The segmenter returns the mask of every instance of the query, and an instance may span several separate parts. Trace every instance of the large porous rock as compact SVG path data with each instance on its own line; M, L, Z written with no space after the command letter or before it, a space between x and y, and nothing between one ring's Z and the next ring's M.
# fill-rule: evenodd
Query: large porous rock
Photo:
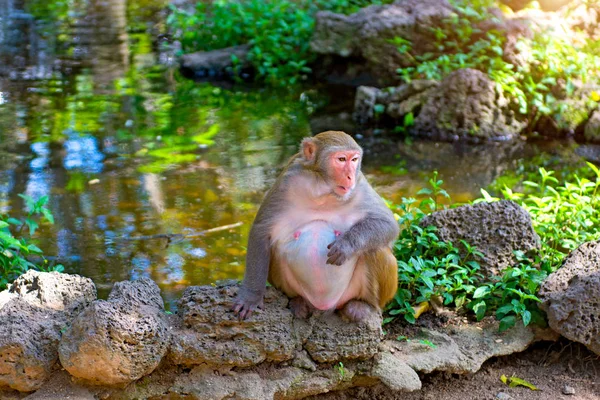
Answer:
M159 287L151 279L144 278L137 281L117 283L109 296L108 301L100 300L95 301L73 320L72 324L60 340L59 353L61 364L71 375L98 384L109 385L126 384L152 372L159 364L168 349L171 335L165 313Z
M268 288L265 295L264 308L242 322L230 309L239 286L232 285L219 287L191 287L186 290L179 303L178 314L181 319L181 326L176 329L170 351L170 358L173 363L190 366L201 364L246 367L258 364L265 361L276 362L292 360L304 347L312 359L318 362L332 362L351 359L366 359L372 357L377 351L378 345L381 340L381 315L374 311L365 323L357 324L345 322L335 313L316 313L307 320L294 319L291 312L287 307L289 299L275 288Z
M503 200L491 203L483 202L435 212L425 217L421 222L421 226L436 226L438 237L442 240L451 242L456 246L460 247L459 240L465 240L469 245L474 246L484 255L484 259L478 259L483 273L489 277L495 275L500 271L516 262L514 251L519 250L525 252L540 248L540 240L533 227L531 217L527 211L512 201Z
M542 308L547 312L549 324L552 329L569 339L584 344L592 351L600 355L600 241L585 243L566 257L562 266L545 280L540 289L539 295L542 300Z
M536 341L543 340L556 340L558 336L551 331L538 328L526 327L520 322L514 327L504 332L499 332L498 321L488 319L476 325L450 325L445 328L437 330L422 328L419 333L408 341L385 341L382 347L394 350L393 355L408 366L418 372L425 373L430 373L434 371L441 371L460 374L475 373L480 369L484 362L493 357L503 356L523 351Z
M251 318L241 321L231 310L232 302L238 290L237 286L216 287L204 286L187 288L179 302L178 311L182 323L174 335L170 351L170 360L176 364L191 365L197 364L226 365L241 367L254 365L266 361L282 361L292 359L297 350L301 348L300 339L293 330L291 311L287 308L288 300L282 293L272 288L267 289L264 301L264 308L252 314Z
M488 140L507 140L515 138L524 127L524 123L517 120L507 101L496 89L496 84L483 72L467 68L458 70L448 75L435 90L430 92L415 120L411 133L417 136L441 141L466 140L478 142Z
M409 83L396 87L391 87L383 89L367 86L361 86L357 89L355 99L353 118L359 125L364 126L371 124L380 117L385 116L397 119L409 113L414 111L421 106L430 90L434 90L438 83L431 80L414 80ZM378 111L378 107L382 109Z
M76 314L96 298L96 288L90 279L74 275L40 272L31 270L16 279L9 289L0 293L0 386L7 386L13 389L26 392L38 389L48 378L55 367L58 359L58 347L62 332L69 324Z
M413 65L414 60L399 52L392 40L397 37L412 41L411 53L413 57L430 52L436 52L434 35L430 27L439 25L442 20L450 16L453 10L447 0L401 0L389 5L368 7L348 16L325 11L317 13L315 28L311 43L312 49L319 54L347 57L358 57L364 59L371 69L384 80L394 80L398 68Z
M382 331L381 327L382 321L380 313L374 310L367 319L359 324L350 323L343 320L337 314L321 313L313 315L303 327L303 321L298 321L296 326L305 348L313 360L323 363L334 362L350 359L367 359L373 357L378 351L378 346L382 338Z
M77 313L84 307L92 301L96 299L96 289L91 279L76 275L64 274L56 272L41 272L30 270L15 280L5 292L10 296L15 296L34 306L58 311L73 312Z
M242 68L248 67L249 63L248 58L248 53L250 49L250 45L241 45L210 51L204 51L187 54L182 56L180 60L181 67L186 70L193 72L195 76L200 78L205 77L216 77L227 73L231 73L234 66Z

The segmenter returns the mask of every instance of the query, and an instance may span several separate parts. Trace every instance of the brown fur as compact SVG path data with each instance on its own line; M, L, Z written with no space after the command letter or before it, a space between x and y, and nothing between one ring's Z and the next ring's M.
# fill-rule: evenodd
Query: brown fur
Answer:
M303 140L298 153L292 157L263 201L250 232L244 281L233 306L234 311L243 319L249 316L257 307L261 307L266 280L290 297L299 296L291 288L287 281L291 276L280 258L278 251L273 245L271 234L274 226L282 221L289 209L285 195L291 190L289 184L293 177L300 175L314 179L315 185L326 183L335 189L335 183L331 182L329 160L331 154L338 151L357 150L362 157L362 150L352 137L342 132L328 131ZM368 183L361 172L359 163L356 170L356 182L354 191L348 196L337 200L345 204L351 204L354 198L359 199L353 209L353 215L362 215L346 232L332 243L329 255L336 254L329 262L340 265L353 254L361 255L351 280L360 287L359 294L355 299L363 301L376 308L383 308L395 295L397 288L397 263L390 247L398 234L398 225L389 209ZM353 299L347 299L349 305Z

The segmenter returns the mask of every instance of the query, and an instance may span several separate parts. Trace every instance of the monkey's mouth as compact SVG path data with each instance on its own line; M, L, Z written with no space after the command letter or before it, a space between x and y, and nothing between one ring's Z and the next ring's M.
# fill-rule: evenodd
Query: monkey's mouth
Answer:
M344 195L349 193L352 191L353 187L348 187L339 185L337 186L338 192L338 194Z

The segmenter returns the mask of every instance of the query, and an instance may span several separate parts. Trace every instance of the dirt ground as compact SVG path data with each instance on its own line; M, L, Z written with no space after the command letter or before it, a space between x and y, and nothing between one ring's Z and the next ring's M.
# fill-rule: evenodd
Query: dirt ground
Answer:
M534 345L524 352L488 360L476 374L461 375L444 373L437 373L421 376L423 387L421 391L410 393L391 393L382 385L371 388L357 388L343 392L314 396L311 400L422 400L430 399L441 400L508 400L513 399L534 400L600 400L600 357L589 351L581 345L562 339L556 342L541 342ZM510 388L499 379L502 375L519 377L535 385L540 390L534 391L524 387Z

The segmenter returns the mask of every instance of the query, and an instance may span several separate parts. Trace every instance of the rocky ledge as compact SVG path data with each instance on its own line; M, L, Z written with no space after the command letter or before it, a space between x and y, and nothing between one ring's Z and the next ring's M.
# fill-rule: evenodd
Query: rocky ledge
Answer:
M362 324L346 323L336 313L317 313L306 320L294 318L288 307L288 298L274 288L267 289L264 309L241 322L229 309L238 289L237 283L188 288L179 301L176 314L165 312L158 285L148 278L116 283L107 300L98 300L92 280L74 275L30 271L17 279L8 290L0 293L0 399L38 398L120 399L175 398L210 399L298 399L327 392L361 386L383 385L393 392L420 390L423 375L438 371L463 374L476 372L488 358L525 350L534 341L557 339L555 331L519 325L501 334L493 317L473 325L457 317L446 324L411 329L411 341L395 340L393 334L383 335L381 314L375 312ZM597 277L600 244L586 243L566 259L564 267L548 278L541 293L549 316L551 328L569 338L583 343L598 354L599 317L597 303L599 285ZM486 260L498 266L516 249L537 247L539 239L530 227L530 220L510 201L456 208L432 215L430 222L449 240L475 240L482 249L497 249L496 259ZM472 229L455 229L453 234L443 233L452 226L465 227L470 219ZM506 234L508 227L519 232L517 236ZM485 230L474 229L485 224Z

